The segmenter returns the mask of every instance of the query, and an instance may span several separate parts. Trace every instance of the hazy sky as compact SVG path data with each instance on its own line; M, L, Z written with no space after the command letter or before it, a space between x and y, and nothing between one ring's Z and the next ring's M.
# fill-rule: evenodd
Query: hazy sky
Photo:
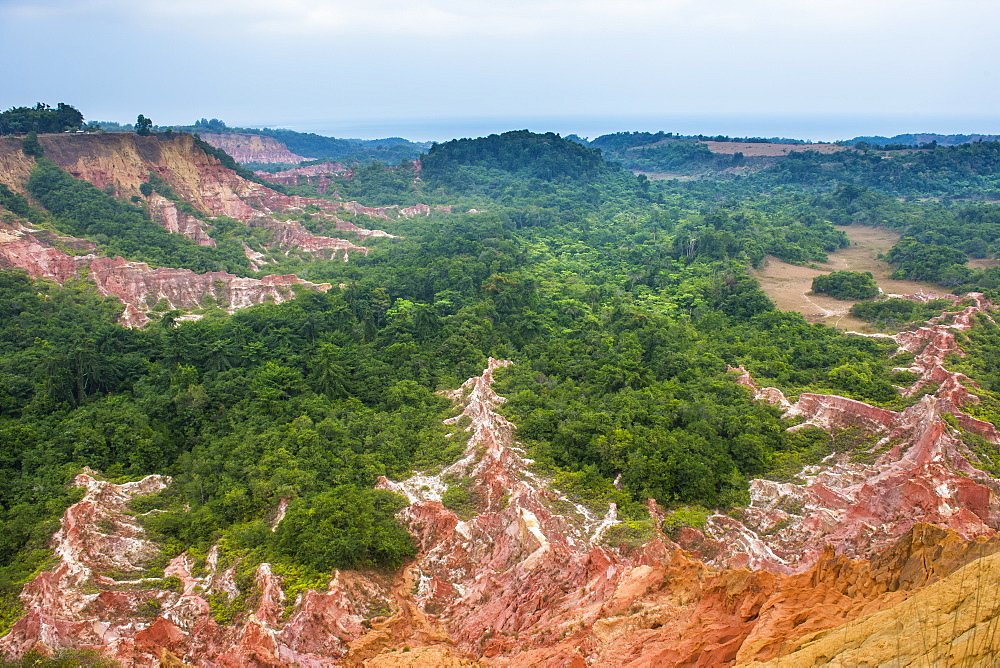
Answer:
M996 37L1000 2L985 0L513 0L0 0L0 109L42 101L74 103L88 119L131 121L141 112L160 124L189 123L200 117L219 117L231 125L271 125L349 136L403 135L418 140L524 127L593 136L603 131L639 129L732 134L781 134L816 139L919 131L1000 133L1000 51Z

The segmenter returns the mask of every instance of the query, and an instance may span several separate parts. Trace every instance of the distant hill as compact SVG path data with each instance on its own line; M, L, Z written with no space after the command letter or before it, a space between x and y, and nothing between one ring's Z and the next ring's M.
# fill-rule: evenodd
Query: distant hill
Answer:
M286 129L258 128L236 128L227 126L223 121L214 118L209 120L202 118L190 126L173 126L175 130L222 135L232 133L244 135L258 135L271 138L285 146L291 154L307 159L326 160L347 163L369 164L378 161L388 164L395 164L404 159L415 160L432 145L428 142L412 142L403 138L395 137L369 140L331 137L312 133L304 133ZM239 161L256 167L270 164L265 160L248 160Z
M935 142L941 146L953 146L981 141L991 142L1000 140L1000 135L992 134L962 134L946 135L931 133L920 133L918 134L902 134L891 137L879 136L859 136L844 142L852 144L860 142L881 145L918 145Z
M431 146L431 142L413 142L400 137L394 137L368 140L351 138L339 138L284 129L231 127L221 120L203 118L190 125L154 126L153 130L162 131L169 129L200 134L211 144L232 154L236 161L256 169L283 169L285 165L311 160L331 161L365 165L378 161L393 165L404 159L415 160ZM132 125L106 121L93 121L88 125L105 132L125 132L135 130ZM271 139L255 142L247 135L254 135ZM240 137L229 140L224 136L230 134Z
M201 138L211 145L224 151L231 156L238 162L244 164L252 163L275 164L296 164L307 161L309 158L292 153L285 144L271 137L248 133L225 132L227 133L200 133Z

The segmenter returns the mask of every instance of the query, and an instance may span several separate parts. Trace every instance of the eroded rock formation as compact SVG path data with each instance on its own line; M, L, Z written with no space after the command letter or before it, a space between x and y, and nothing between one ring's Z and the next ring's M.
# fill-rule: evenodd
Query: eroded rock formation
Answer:
M141 137L131 133L110 133L101 135L44 135L39 138L47 156L75 177L88 181L99 188L113 190L120 197L143 197L153 219L170 231L185 235L202 245L215 245L208 233L214 217L223 216L273 231L273 240L267 245L274 250L299 249L328 256L333 253L367 253L368 249L345 240L314 235L295 221L280 220L280 214L300 212L307 206L315 207L332 220L340 210L389 219L385 209L369 209L355 203L287 196L258 183L243 178L198 148L191 135L179 134L168 140L157 136ZM0 180L22 194L34 161L24 155L17 140L0 137ZM182 199L204 214L200 219L178 211L176 204L157 194L143 196L139 187L150 180L151 175L161 178ZM368 236L392 236L378 230L365 230Z
M319 164L293 168L273 173L260 171L254 173L266 181L287 186L294 186L307 184L315 186L320 194L327 194L334 176L349 178L353 177L354 170L341 163L325 162Z
M309 160L309 158L292 153L285 144L272 137L253 134L231 133L199 133L202 140L214 147L221 149L240 163L249 163L296 164Z
M150 321L146 313L162 299L168 309L192 309L207 306L210 302L230 312L269 301L277 304L295 297L295 288L325 291L331 288L331 284L317 284L302 280L293 275L272 275L257 279L240 277L224 272L211 272L199 274L187 269L151 268L147 263L127 261L120 257L111 258L88 254L75 256L43 244L33 230L19 226L15 227L0 227L0 267L24 269L33 277L62 283L72 278L85 276L96 285L100 294L118 298L126 306L119 321L125 326L141 326ZM81 241L58 237L67 241Z
M471 433L463 458L436 475L420 474L399 483L382 478L378 486L403 494L410 502L400 515L419 544L419 556L387 583L359 573L335 572L327 593L306 592L286 610L281 580L266 563L257 568L253 611L222 627L209 615L209 594L238 594L231 568L221 568L214 550L200 571L185 554L174 559L163 575L179 578L179 592L153 584L121 591L123 578L102 573L113 554L117 572L138 569L149 547L124 505L128 495L161 488L168 481L153 477L128 488L80 476L88 496L68 511L55 541L60 562L25 588L26 615L0 645L15 654L31 647L95 647L133 665L152 665L163 655L198 666L273 665L723 666L780 660L789 665L884 663L902 657L936 663L987 665L999 656L997 570L999 554L997 482L973 466L974 459L942 412L950 412L996 444L995 433L957 409L974 398L957 375L903 412L887 411L837 397L804 394L793 405L775 388L758 388L743 369L737 381L803 420L832 430L851 425L871 432L876 443L867 464L836 458L803 473L805 485L753 481L751 506L738 517L715 515L703 532L690 527L669 538L654 525L654 539L631 547L607 537L618 522L614 505L597 513L560 495L535 473L514 439L514 426L496 411L504 400L493 391L493 373L510 362L491 360L485 372L449 394L462 413L450 421ZM917 353L913 369L922 377L944 373L941 350L956 351L954 334L992 306L977 295L973 306L929 326L928 332L897 335L900 347ZM476 506L461 516L440 502L450 484L470 490ZM392 608L389 615L363 619L372 601ZM143 618L138 608L155 597L160 608ZM650 501L649 513L658 526L663 511Z
M128 503L137 496L155 493L169 484L171 479L152 475L138 482L118 485L98 480L85 473L76 477L75 484L86 489L86 496L67 510L53 539L58 566L35 577L21 593L26 613L0 641L0 650L18 656L35 647L44 651L67 647L99 650L128 666L156 666L166 652L196 665L221 666L299 665L304 666L332 665L347 653L347 641L360 635L369 600L384 594L379 583L352 573L334 573L325 593L307 591L288 614L280 580L265 562L256 571L257 602L237 625L220 625L212 618L210 599L213 595L231 599L239 593L234 580L235 566L220 568L218 550L213 549L199 570L185 553L171 560L160 576L151 576L143 571L161 550L146 537Z
M147 198L148 211L152 219L157 222L169 232L180 234L194 241L201 246L216 246L215 240L210 237L207 231L211 226L207 223L180 211L175 203L155 193Z
M912 386L903 390L903 396L912 396L932 383L938 390L900 413L841 397L805 393L792 405L777 388L758 388L744 368L738 368L738 382L752 389L755 397L783 408L787 417L801 417L805 423L830 430L857 427L873 436L872 464L852 463L845 454L802 475L805 485L757 480L751 481L751 502L740 521L721 515L712 516L706 534L721 546L712 564L746 565L787 573L800 572L816 562L827 545L835 545L837 552L858 558L868 557L900 537L919 521L951 528L967 539L992 534L1000 527L1000 482L972 465L976 458L944 416L948 413L962 429L978 434L994 444L1000 444L996 428L961 411L962 405L980 400L966 388L975 384L963 374L946 370L943 361L949 353L960 353L954 332L968 329L977 313L989 317L990 303L980 294L972 293L970 307L935 318L929 326L895 335L900 353L916 353L909 370L919 376Z

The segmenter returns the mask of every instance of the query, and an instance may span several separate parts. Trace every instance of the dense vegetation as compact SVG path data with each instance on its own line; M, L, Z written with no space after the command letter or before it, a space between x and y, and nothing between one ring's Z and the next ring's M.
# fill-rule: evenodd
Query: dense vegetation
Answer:
M871 323L882 329L901 329L908 326L922 324L953 306L952 299L936 299L925 302L921 302L899 298L888 298L875 301L865 301L852 305L850 311L851 315Z
M0 113L0 136L10 134L22 134L31 132L42 133L54 133L79 129L82 125L84 118L81 112L72 106L60 102L55 109L44 103L39 103L34 107L14 107Z
M871 272L837 271L818 276L812 280L812 292L827 294L835 298L845 300L860 300L869 299L879 294L879 289Z
M200 273L211 271L227 271L246 274L248 268L248 261L239 242L233 239L224 239L215 247L203 247L180 235L172 234L153 222L142 208L120 200L84 181L75 179L50 160L39 159L26 186L32 196L53 215L53 225L65 234L93 239L98 242L103 252L162 266L188 268Z
M396 567L415 549L393 518L400 500L372 487L378 475L400 477L455 461L464 444L441 424L453 408L436 393L480 372L489 355L517 363L497 375L507 411L540 470L582 501L615 499L625 518L640 517L644 500L718 508L745 502L750 476L791 477L834 447L828 434L816 429L789 432L776 409L754 402L726 368L742 364L762 383L777 385L793 396L804 391L833 392L898 408L903 401L893 387L891 341L850 336L777 310L746 270L770 254L798 263L821 261L849 242L838 224L886 224L909 236L889 257L905 275L942 282L966 262L963 244L978 237L988 255L998 242L994 207L903 201L856 184L770 190L749 181L653 183L605 160L597 149L556 136L517 131L475 140L444 142L429 149L419 174L412 163L373 164L336 183L339 195L370 204L450 204L457 212L378 224L399 237L344 261L314 261L295 267L300 277L346 287L180 324L168 317L142 331L113 324L121 305L99 298L81 282L58 288L10 271L0 273L0 591L11 602L21 581L45 562L44 542L60 512L76 497L65 483L85 465L114 480L164 472L176 480L164 493L136 502L135 510L163 509L145 521L168 555L189 547L197 557L216 541L246 569L265 559L304 581L336 567ZM140 207L80 182L41 158L27 187L58 229L99 240L104 249L172 266L239 270L247 260L230 243L203 249L152 224ZM895 324L925 316L930 307L889 300L857 305L860 318ZM21 217L33 212L27 201L4 187L0 205ZM457 487L446 500L464 513L475 507L475 492ZM996 275L980 269L962 276L959 285L984 285ZM288 514L275 533L268 523L281 499L290 499ZM146 190L177 198L167 183L152 177ZM609 148L650 139L629 135L604 140ZM838 278L854 295L871 277Z

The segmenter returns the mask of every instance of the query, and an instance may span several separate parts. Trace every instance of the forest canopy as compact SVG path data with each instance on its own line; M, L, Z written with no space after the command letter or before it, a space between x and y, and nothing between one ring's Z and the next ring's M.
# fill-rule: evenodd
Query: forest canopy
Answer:
M77 130L81 128L84 120L82 113L72 106L64 103L59 103L54 109L47 104L39 102L35 107L14 107L0 113L0 136L11 134L23 134L31 132L42 133L57 133L69 130Z
M453 463L465 448L464 434L442 423L456 411L440 393L481 372L489 356L516 362L496 375L504 407L538 472L581 502L616 502L623 519L643 517L650 497L669 509L688 504L722 510L747 502L750 478L765 476L792 481L805 464L818 462L842 445L817 428L790 430L777 409L755 401L728 368L743 365L761 384L779 386L790 396L825 391L902 410L894 342L853 336L776 309L750 271L771 255L796 264L820 262L848 244L845 225L885 225L906 236L887 256L900 276L962 287L1000 288L999 271L968 267L968 254L994 255L1000 238L1000 217L994 204L905 201L888 192L902 182L962 193L970 181L956 185L954 165L977 158L982 175L994 170L989 146L919 159L927 170L877 189L873 175L883 170L861 152L832 161L842 181L808 153L743 179L651 181L607 160L596 148L556 135L518 131L436 144L416 162L374 163L334 180L325 193L308 184L288 188L293 194L354 200L369 205L443 205L425 216L375 221L397 238L371 241L369 254L351 254L350 262L281 256L277 268L338 287L228 314L219 308L192 322L164 316L143 330L116 325L122 306L79 279L58 287L16 271L0 271L0 596L14 606L21 581L44 561L46 541L63 509L76 498L66 482L85 465L116 481L158 472L174 477L168 490L136 503L149 514L145 524L168 556L217 544L247 568L264 560L313 574L346 567L396 568L416 550L394 518L402 500L373 486L380 475L396 479ZM101 252L173 267L252 274L242 243L252 231L224 217L211 221L217 247L201 247L154 224L141 203L76 179L47 158L37 158L24 194L0 186L1 214L95 240ZM931 307L886 300L859 304L855 315L887 326L927 316ZM817 279L814 289L854 300L878 294L871 274L836 272ZM186 206L162 176L153 174L141 188ZM602 139L608 150L668 137L625 134ZM318 233L334 223L303 210L293 215ZM289 513L276 531L270 531L270 514L283 498ZM703 152L693 140L682 151Z
M812 280L812 290L816 293L827 294L835 298L845 300L858 300L869 299L879 294L879 289L871 272L836 271L824 275L818 276Z

